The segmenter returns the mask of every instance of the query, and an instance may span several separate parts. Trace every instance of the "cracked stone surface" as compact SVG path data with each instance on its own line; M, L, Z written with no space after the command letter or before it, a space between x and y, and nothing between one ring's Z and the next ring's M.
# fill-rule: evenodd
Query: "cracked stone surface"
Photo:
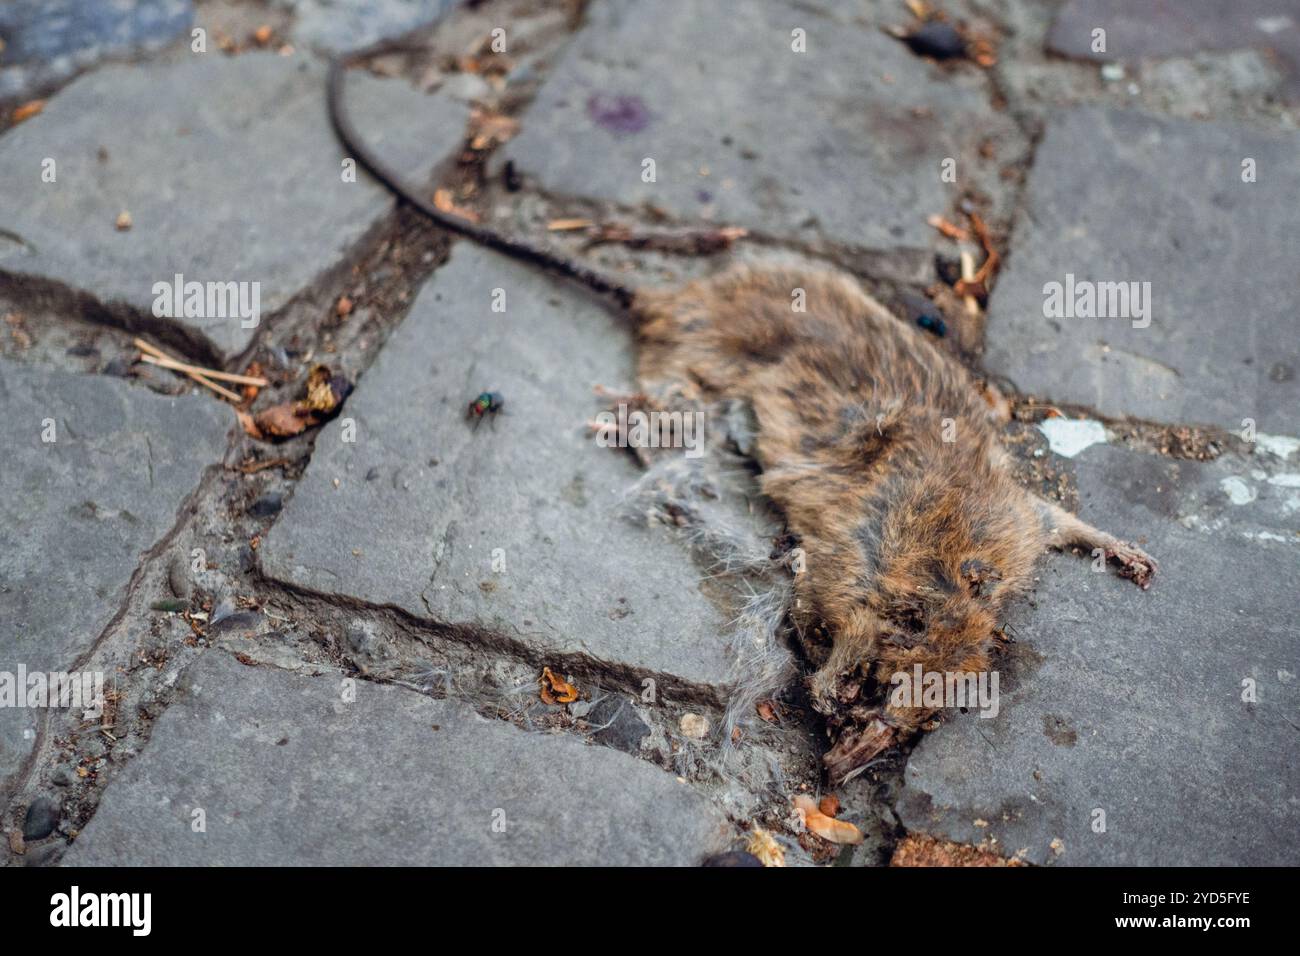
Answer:
M0 37L4 44L0 51L0 100L20 97L66 79L108 57L120 57L160 49L183 34L193 22L192 0L11 0L0 7Z
M835 15L830 7L805 6L792 14L787 4L752 0L722 5L702 0L654 4L614 2L591 6L587 27L578 35L528 111L522 132L501 153L548 192L609 200L624 205L652 204L684 219L712 219L770 233L888 253L873 260L875 270L917 278L928 271L934 234L925 217L947 209L981 174L973 155L979 138L996 137L1009 155L1021 137L1009 119L991 109L979 70L944 74L869 23ZM941 162L954 157L962 186L940 181ZM806 30L806 53L792 52L794 28ZM656 182L643 182L643 159L654 159ZM996 179L979 185L998 195Z
M358 684L354 702L343 703L339 676L301 677L271 668L249 668L213 650L186 672L177 699L159 720L148 750L129 765L65 860L74 865L690 865L724 846L731 830L721 812L669 774L611 749L586 745L571 737L526 732L479 716L464 703L436 700L392 686ZM193 832L193 810L204 810L207 832Z
M0 239L0 274L20 280L31 276L90 294L129 324L169 324L199 347L225 359L243 352L257 332L235 317L154 319L155 285L182 273L187 281L259 282L262 322L329 271L339 267L359 240L395 207L392 197L362 172L353 183L342 181L342 152L328 126L323 95L324 67L304 59L257 52L231 58L216 54L196 54L179 64L104 68L75 82L51 101L42 114L16 127L0 140L0 188L29 200L5 211ZM415 92L406 85L355 74L349 78L347 98L365 136L386 156L417 179L428 174L438 158L429 143L452 143L445 131L464 128L464 107ZM54 158L57 181L42 182L42 162ZM120 232L114 225L123 209L131 213L132 229Z
M1132 415L1148 420L1216 425L1238 432L1251 417L1259 430L1291 435L1300 432L1300 346L1294 311L1300 284L1293 262L1294 206L1286 198L1300 194L1299 136L1270 136L1228 125L1166 120L1137 113L1080 108L1053 120L1039 148L1007 265L990 302L985 363L991 371L1008 377L1021 391L1058 401L1085 404L1112 416ZM1066 282L1069 274L1079 282L1150 282L1150 326L1139 328L1146 319L1045 317L1045 285ZM1242 182L1242 158L1254 158L1259 181Z
M959 716L921 741L909 761L899 813L906 826L967 843L994 838L1004 854L1027 849L1026 860L1077 865L1295 865L1300 859L1294 835L1300 827L1300 766L1294 758L1300 711L1300 626L1295 616L1300 557L1300 465L1260 456L1259 468L1172 461L1096 445L1077 459L1083 518L1140 543L1160 561L1160 574L1148 593L1069 554L1048 561L1033 599L1010 617L1019 638L1002 666L1001 711L996 717ZM1255 686L1256 702L1243 702L1245 680ZM1097 809L1105 812L1105 832L1094 832Z
M0 479L0 671L15 674L20 663L30 672L70 669L91 648L124 599L125 590L141 558L175 524L182 501L198 486L204 468L221 460L232 419L230 412L205 396L164 397L113 379L29 368L0 359L0 440L7 452ZM31 751L39 710L0 707L0 788ZM41 441L46 419L54 419L54 442Z
M356 425L356 442L342 442L342 419L322 430L308 471L259 551L266 575L297 587L400 608L418 617L499 632L541 653L582 654L620 666L667 673L698 684L716 684L727 677L723 613L705 592L701 573L682 546L660 528L639 528L619 516L624 495L641 474L627 453L597 446L583 424L603 407L592 386L626 387L633 379L630 337L613 315L568 285L465 243L456 244L449 262L433 276L346 406ZM502 388L510 382L502 415L475 428L466 421L465 405L481 391ZM506 312L492 313L493 289L505 290Z
M1300 95L1300 11L1290 0L1242 0L1229 4L1214 0L1178 0L1177 4L1158 0L1068 0L1059 11L1048 36L1049 49L1062 55L1104 61L1160 57L1204 51L1255 48L1270 51L1288 73L1291 95ZM1106 49L1094 50L1093 31L1098 28L1106 29Z
M291 9L297 15L293 35L296 42L331 54L359 49L381 40L398 37L415 29L433 24L443 18L454 5L454 0L280 0L280 5Z

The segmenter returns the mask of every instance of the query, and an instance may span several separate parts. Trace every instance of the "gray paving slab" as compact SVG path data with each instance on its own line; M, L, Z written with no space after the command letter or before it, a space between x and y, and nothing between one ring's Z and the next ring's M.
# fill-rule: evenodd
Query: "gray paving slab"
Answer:
M0 100L27 96L68 78L106 58L129 56L158 50L184 34L193 22L192 0L11 0L0 6L0 37L5 42L0 52Z
M693 865L724 846L731 832L723 814L669 773L609 748L587 745L575 737L528 732L478 716L466 703L434 700L401 688L358 682L353 702L344 703L340 676L304 677L271 668L247 668L221 652L209 652L184 676L176 699L160 718L144 751L110 784L95 815L63 860L70 865ZM202 811L204 831L195 832L196 811Z
M791 239L824 240L846 247L882 253L872 268L910 277L929 276L933 233L926 216L946 211L974 183L995 197L1004 191L997 181L979 182L975 147L985 136L997 139L1004 156L1013 155L1020 137L1012 122L991 108L983 75L974 68L945 73L881 32L877 26L832 5L803 5L797 10L773 0L745 0L724 4L695 0L651 4L618 1L591 6L586 26L566 50L524 118L522 132L494 158L508 159L552 193L601 199L627 205L652 204L686 220L710 218ZM957 183L941 182L941 163L956 159ZM793 52L795 28L806 33L806 52ZM655 162L655 182L643 181L644 160Z
M637 527L620 517L626 494L641 473L625 450L598 447L584 426L607 403L593 394L593 385L624 388L633 384L631 340L617 318L573 287L468 244L457 243L449 261L431 278L347 404L344 416L323 428L307 472L259 550L265 574L298 587L400 608L423 619L473 626L517 640L542 653L572 653L706 685L726 679L725 615L707 594L704 578L683 547L660 527ZM506 409L497 418L474 427L466 420L467 403L485 389L502 393ZM356 442L343 442L344 417L355 420ZM506 312L491 311L494 289L504 290Z
M362 171L353 182L343 180L343 155L325 117L323 65L306 57L253 52L234 58L209 52L172 64L106 67L80 79L56 96L41 114L0 137L0 188L27 201L7 206L0 220L0 276L38 278L90 294L102 304L154 321L171 321L200 345L226 358L244 351L256 333L239 315L223 317L205 306L201 317L153 319L159 281L237 282L257 283L262 322L345 259L361 238L395 207L392 197ZM349 78L348 100L364 135L387 157L418 180L440 159L435 146L454 144L465 119L465 109L439 97L421 95L404 83L357 74ZM56 182L42 181L43 160L54 159ZM114 227L121 212L129 212L133 225L125 232Z
M1160 119L1133 112L1080 108L1054 117L1038 150L1004 273L998 281L989 306L985 365L1026 392L1064 402L1078 402L1113 416L1131 415L1150 420L1216 425L1237 431L1251 418L1258 430L1290 435L1300 433L1300 329L1293 304L1300 296L1300 276L1294 267L1295 232L1300 220L1293 197L1300 194L1300 134L1272 136L1233 126ZM1136 283L1147 314L1130 305L1127 317L1080 317L1080 289L1102 283ZM1064 298L1073 276L1075 316L1053 310L1050 284L1060 284ZM1243 183L1243 159L1254 159L1258 181Z
M906 827L970 843L993 838L1007 856L1023 849L1031 862L1076 865L1294 865L1300 861L1300 754L1300 622L1295 615L1300 583L1300 479L1295 461L1285 465L1178 462L1098 444L1077 458L1083 518L1138 541L1160 561L1160 575L1147 593L1077 557L1059 556L1048 561L1035 595L1010 617L1019 638L1002 664L1001 709L997 717L958 716L921 741L910 758L898 810ZM1255 702L1243 700L1249 682Z
M1068 0L1060 8L1048 34L1048 48L1063 55L1101 61L1127 60L1193 54L1198 52L1250 48L1271 51L1288 75L1288 85L1292 95L1300 95L1300 10L1291 0L1241 0L1228 4L1218 0L1179 0L1175 4L1164 0ZM1097 49L1093 31L1105 29L1105 49Z
M221 461L233 419L227 409L203 395L169 397L132 387L122 380L31 368L0 359L0 443L6 451L0 474L0 671L16 676L20 664L30 673L69 669L90 649L118 609L139 560L174 524L183 501L198 485L204 468ZM0 709L0 788L28 755L34 742L32 732L44 712L4 707ZM42 442L43 431L56 440Z
M291 8L297 17L291 34L296 42L327 53L335 53L359 49L381 40L393 38L440 21L455 5L455 0L281 0L281 5Z

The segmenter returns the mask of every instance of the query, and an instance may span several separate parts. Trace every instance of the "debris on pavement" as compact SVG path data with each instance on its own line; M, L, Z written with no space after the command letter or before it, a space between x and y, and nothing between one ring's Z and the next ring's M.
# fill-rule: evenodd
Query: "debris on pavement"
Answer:
M863 835L857 827L850 823L836 819L832 816L826 814L819 808L819 804L807 795L799 794L793 800L796 812L809 832L831 843L839 845L856 845L863 842Z
M693 713L686 713L680 718L679 727L683 735L691 739L700 740L707 736L709 729L709 723L706 717Z
M12 124L16 125L41 113L46 103L45 99L36 99L20 105L14 109L11 115L11 120Z
M889 865L895 867L1020 867L1028 865L1018 858L1006 858L988 849L943 840L924 835L910 834L897 844Z
M751 833L746 845L746 850L755 857L766 867L785 867L784 850L771 834L766 830L756 827Z
M540 697L543 702L549 705L572 703L578 699L579 693L577 688L556 675L549 667L544 667L540 682Z

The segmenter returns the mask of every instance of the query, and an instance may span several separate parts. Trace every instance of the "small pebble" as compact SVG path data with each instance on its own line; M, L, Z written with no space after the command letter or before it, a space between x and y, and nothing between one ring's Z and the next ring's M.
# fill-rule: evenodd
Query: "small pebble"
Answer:
M905 38L904 42L918 55L928 56L941 60L963 56L966 51L966 42L959 32L949 24L938 21L932 21L925 24Z
M707 858L702 865L706 867L763 867L763 863L755 856L745 851L730 851Z
M709 728L708 719L701 715L690 713L682 715L679 725L682 734L691 739L702 739L707 735Z
M277 492L269 492L253 502L247 509L248 514L255 517L270 517L280 512L283 504L282 495Z
M43 839L53 833L58 823L61 813L59 805L47 797L38 797L29 807L24 821L22 834L26 841Z
M192 592L192 583L189 570L189 563L184 555L179 553L173 556L168 566L167 578L169 588L176 598L188 602Z

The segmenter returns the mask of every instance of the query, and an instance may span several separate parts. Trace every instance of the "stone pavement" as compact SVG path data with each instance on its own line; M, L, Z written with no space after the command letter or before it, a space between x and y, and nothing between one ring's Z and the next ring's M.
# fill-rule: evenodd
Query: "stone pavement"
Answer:
M1053 119L1037 152L1009 262L991 304L985 365L1029 394L1089 406L1107 415L1212 425L1238 431L1249 418L1259 430L1293 432L1300 404L1300 347L1294 303L1300 298L1300 278L1290 264L1294 215L1277 196L1300 194L1300 135L1266 135L1231 125L1170 121L1131 111L1080 108ZM1097 317L1044 315L1044 286L1070 280L1078 287L1097 282L1137 283L1149 292L1142 316L1132 306L1127 314ZM1258 179L1243 182L1243 159L1253 160ZM1119 182L1136 184L1134 189L1116 190Z
M0 359L0 396L5 412L0 418L6 462L0 476L0 672L15 674L20 664L30 672L73 671L123 605L127 587L143 555L172 529L183 501L194 491L206 467L219 463L226 449L229 414L201 396L163 397L113 379L25 367ZM46 711L0 706L0 785L16 773L33 751Z
M39 115L0 140L0 187L31 198L7 214L0 270L15 279L48 283L87 295L124 325L167 329L172 338L224 359L245 351L263 320L271 323L286 304L332 271L347 265L348 254L393 208L393 198L366 177L346 182L341 169L343 154L330 131L321 94L325 71L320 63L255 52L238 57L200 56L146 71L126 66L108 66L71 84ZM361 75L347 92L365 134L405 169L427 173L440 157L428 144L449 142L445 130L463 127L463 109L441 98L420 97L401 83L383 83ZM257 283L260 314L188 316L177 322L157 323L155 282L171 282L178 272L188 281ZM39 180L45 157L55 159L55 182ZM129 231L114 228L123 210L132 217ZM69 220L81 223L75 233L65 228Z
M131 763L65 861L71 865L448 865L687 865L724 848L731 835L726 818L691 789L656 768L603 747L587 746L569 737L528 735L499 721L483 719L465 704L433 700L400 688L363 684L349 703L339 676L306 678L267 668L249 668L214 650L188 671L179 695L156 726L149 751ZM357 811L341 818L339 806L350 805Z
M910 20L904 5L592 1L578 24L546 3L286 0L276 5L274 43L237 35L232 52L190 53L185 28L245 21L247 4L137 2L72 5L45 24L25 2L0 11L0 98L51 93L43 110L0 134L0 217L0 503L0 677L22 668L103 672L113 690L105 715L0 706L0 859L9 864L695 864L759 826L774 833L792 865L834 858L790 819L791 796L819 790L822 726L789 686L776 724L724 710L737 674L781 657L737 637L784 593L720 578L667 522L627 520L640 469L628 454L596 446L584 425L603 405L593 387L634 388L632 333L582 290L421 225L364 174L349 182L323 110L324 55L416 30L436 51L348 77L348 100L369 142L412 180L446 187L456 205L633 280L668 281L726 263L584 246L547 222L574 214L646 229L737 224L752 231L741 255L821 256L850 267L891 302L953 299L946 263L979 245L943 239L926 219L980 210L1005 258L970 356L1017 394L1067 413L1007 434L1025 468L1099 526L1142 543L1162 564L1148 593L1068 555L1045 557L1038 588L1012 610L997 717L950 713L938 729L844 788L845 818L869 830L868 849L838 853L840 863L879 864L903 832L929 833L1048 865L1297 863L1300 708L1300 391L1294 255L1297 127L1287 69L1242 76L1219 36L1281 63L1293 50L1294 24L1267 4L1239 3L1213 37L1154 3L943 3L969 35L1002 42L997 63L930 61L884 32ZM269 377L252 411L299 398L309 369L322 362L357 384L334 420L276 444L251 438L216 397L135 360L138 331L192 360ZM155 282L258 282L261 318L155 315ZM1138 283L1121 315L1044 314L1050 283ZM743 483L707 506L764 557L781 530ZM1113 59L1132 71L1199 71L1223 94L1207 104L1116 86ZM497 151L459 150L470 112L451 92L472 85L481 108L518 119L520 131ZM484 389L504 394L504 412L473 427L465 405ZM1078 36L1094 20L1108 29L1109 54L1093 57ZM504 25L511 52L491 60L481 39Z

